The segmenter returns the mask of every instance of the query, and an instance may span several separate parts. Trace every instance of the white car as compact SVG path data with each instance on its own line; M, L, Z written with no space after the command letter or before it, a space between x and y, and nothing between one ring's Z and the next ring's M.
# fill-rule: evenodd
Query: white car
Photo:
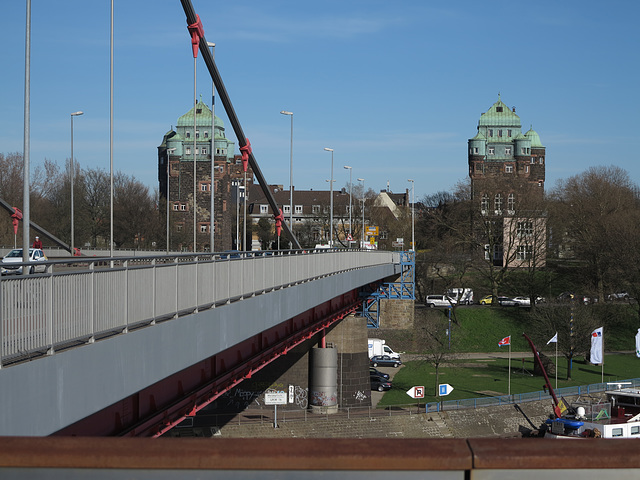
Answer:
M456 300L445 295L428 295L425 300L425 305L430 308L440 307L444 307L448 308L457 303Z
M529 306L531 305L529 297L517 296L519 297L514 297L513 300L514 301L519 305L517 306Z
M3 275L13 274L22 275L22 265L20 265L23 261L23 248L11 250L7 255L5 255L2 260L0 270ZM44 262L48 260L42 249L29 248L29 260L32 262ZM46 272L46 265L42 264L43 265L32 265L30 268L30 273L42 272Z

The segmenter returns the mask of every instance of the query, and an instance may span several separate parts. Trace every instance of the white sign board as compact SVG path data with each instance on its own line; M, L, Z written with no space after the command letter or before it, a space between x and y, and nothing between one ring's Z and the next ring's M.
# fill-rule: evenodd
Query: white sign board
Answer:
M441 396L445 396L449 394L453 391L454 388L451 385L447 384L440 384L439 387L439 395Z
M269 392L265 394L265 405L283 405L287 404L287 392Z
M424 386L414 386L406 392L409 396L415 399L420 398L424 398Z

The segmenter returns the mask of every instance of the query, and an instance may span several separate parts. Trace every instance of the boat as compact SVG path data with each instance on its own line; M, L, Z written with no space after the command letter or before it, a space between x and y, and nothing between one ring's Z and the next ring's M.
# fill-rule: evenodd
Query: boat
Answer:
M609 383L603 399L578 399L570 404L564 398L558 399L552 387L543 364L533 343L527 335L523 334L530 345L534 354L534 358L542 372L546 382L545 387L550 393L554 402L553 413L538 432L546 438L565 439L598 438L640 438L640 388L630 387L628 382Z

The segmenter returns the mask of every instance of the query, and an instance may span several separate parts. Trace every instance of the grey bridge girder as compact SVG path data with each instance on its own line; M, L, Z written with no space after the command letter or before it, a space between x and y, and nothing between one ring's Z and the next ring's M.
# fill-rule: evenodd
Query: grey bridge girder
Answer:
M0 370L0 435L46 436L62 429L196 363L200 362L313 307L361 286L399 273L399 264L386 264L344 272L195 313L42 358Z

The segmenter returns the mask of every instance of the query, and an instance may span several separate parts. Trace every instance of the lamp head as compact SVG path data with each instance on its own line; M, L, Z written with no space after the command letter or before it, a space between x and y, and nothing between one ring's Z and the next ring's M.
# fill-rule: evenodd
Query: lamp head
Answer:
M280 113L284 115L291 115L292 117L293 113L293 112L282 110Z
M78 116L83 115L83 111L78 111L70 114L72 115L70 116Z
M334 151L333 148L331 148L325 147L324 150L327 151L333 152Z

